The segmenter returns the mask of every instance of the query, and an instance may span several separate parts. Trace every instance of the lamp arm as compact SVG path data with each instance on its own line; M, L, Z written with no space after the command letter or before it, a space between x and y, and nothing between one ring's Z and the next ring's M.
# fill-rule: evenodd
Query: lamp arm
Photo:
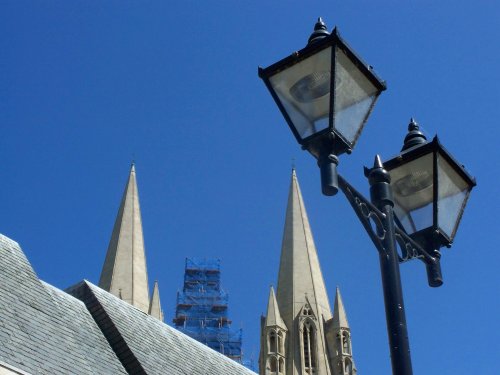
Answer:
M382 223L383 223L386 215L383 213L373 204L360 193L351 185L347 182L345 178L339 174L338 177L338 183L340 188L348 200L372 241L377 249L381 253L385 251L383 243L386 231Z
M432 250L433 256L415 241L407 235L405 231L396 225L395 228L395 238L401 250L402 254L398 255L400 264L413 259L419 259L425 263L427 271L428 282L431 287L440 287L443 283L440 260L440 253L438 249Z
M384 241L386 230L383 225L386 215L352 186L344 177L338 174L338 185L346 197L375 246L379 252L385 252ZM394 236L401 250L401 254L398 253L399 263L403 263L415 259L420 259L426 266L429 285L435 287L443 285L440 262L440 254L438 250L434 250L432 255L411 238L398 226L394 225Z

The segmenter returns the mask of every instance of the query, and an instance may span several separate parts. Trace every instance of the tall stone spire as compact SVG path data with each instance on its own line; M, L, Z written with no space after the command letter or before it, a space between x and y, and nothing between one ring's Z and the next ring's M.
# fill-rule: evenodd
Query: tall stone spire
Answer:
M149 308L149 299L148 282L141 216L135 169L134 163L132 164L128 180L119 209L108 248L99 283L100 287L147 313Z
M153 291L149 307L148 314L162 321L164 321L163 312L161 307L160 298L159 292L158 281L155 280Z
M271 289L266 317L261 317L261 349L259 365L259 374L264 375L355 375L356 371L351 352L350 330L339 290L337 289L335 304L335 315L332 314L310 226L295 170L293 168L291 179L282 246L276 299L272 287ZM280 343L280 338L284 338L284 348ZM280 328L283 324L285 329Z
M291 179L282 245L277 292L277 302L284 322L288 328L286 359L286 375L304 375L308 374L331 375L324 329L324 322L332 319L332 314L312 234L295 170L293 170Z

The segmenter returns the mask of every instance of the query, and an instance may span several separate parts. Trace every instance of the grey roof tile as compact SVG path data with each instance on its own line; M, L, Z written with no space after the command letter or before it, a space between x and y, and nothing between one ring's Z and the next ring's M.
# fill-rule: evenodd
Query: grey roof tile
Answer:
M180 332L94 285L86 280L66 291L83 300L103 331L113 343L112 345L129 373L159 375L255 375L255 373L232 360Z
M255 373L127 303L86 281L80 283L65 292L39 280L18 244L0 234L0 362L33 375L75 374L90 375L148 374L169 375L251 375Z
M81 374L85 375L108 374L127 374L82 302L51 286L40 281L17 243L0 234L0 361L33 374Z

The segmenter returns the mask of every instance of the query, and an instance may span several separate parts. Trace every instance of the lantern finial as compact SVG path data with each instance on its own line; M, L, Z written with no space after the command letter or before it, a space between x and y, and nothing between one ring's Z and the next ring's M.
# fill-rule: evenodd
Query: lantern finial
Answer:
M412 117L408 126L408 133L405 138L403 147L400 151L404 151L415 146L427 143L427 139L425 135L421 132L418 123Z
M330 34L327 29L326 25L321 17L319 17L314 27L314 30L310 37L309 36L308 44L311 44L316 42L322 39Z

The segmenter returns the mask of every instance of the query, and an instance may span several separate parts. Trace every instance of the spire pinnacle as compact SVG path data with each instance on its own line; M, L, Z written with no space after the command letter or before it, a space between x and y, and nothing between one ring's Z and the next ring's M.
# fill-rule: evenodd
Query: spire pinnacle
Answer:
M161 307L158 282L159 281L155 280L154 285L153 291L149 307L148 314L156 318L161 321L164 321L163 312Z
M268 304L266 318L266 326L277 326L286 329L286 326L281 317L273 286L271 286L270 289Z
M349 328L349 323L348 325L347 317L344 306L341 296L339 287L337 287L336 290L335 303L334 308L333 327L338 328Z
M141 216L135 169L135 165L132 163L127 183L116 219L108 248L99 283L101 288L117 296L147 313L150 304L148 287L146 263Z

